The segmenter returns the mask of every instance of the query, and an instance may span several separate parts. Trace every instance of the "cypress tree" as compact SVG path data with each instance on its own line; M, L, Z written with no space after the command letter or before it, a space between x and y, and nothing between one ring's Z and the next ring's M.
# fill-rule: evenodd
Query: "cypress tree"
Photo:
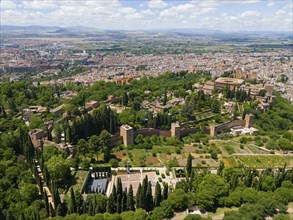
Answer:
M192 170L192 158L191 154L189 154L187 159L187 163L186 168L188 177L190 177Z
M123 193L121 205L121 212L125 212L127 209L127 193L124 191Z
M148 210L148 212L152 210L153 206L153 200L152 193L151 182L149 181L147 186L146 197L145 208L147 212Z
M127 211L133 211L135 210L134 201L133 194L133 190L132 185L130 185L128 194L127 195Z
M122 185L121 178L118 178L117 183L117 207L116 211L119 213L121 213L122 198L123 196L122 189Z
M75 196L73 189L74 188L71 188L70 193L71 197L70 204L71 213L76 213L77 209L76 201Z
M167 101L167 91L165 89L163 101L163 105L166 105Z
M128 96L125 90L122 101L123 102L123 106L127 106L128 104Z
M145 176L144 180L143 178L143 183L141 188L140 199L140 208L146 209L146 195L148 187L148 176Z
M155 194L154 203L154 207L155 207L159 206L162 200L161 187L159 183L160 182L157 182L155 188Z
M162 195L164 201L165 200L168 198L168 185L169 184L165 183L163 189L163 197Z
M136 206L137 210L139 208L141 208L141 201L142 187L140 182L136 193Z
M108 201L107 202L107 212L111 213L115 213L116 207L116 199L115 201L114 196L113 191L109 197Z
M117 192L115 184L114 185L112 191L114 203L113 202L114 209L114 213L118 210L116 209L117 207Z

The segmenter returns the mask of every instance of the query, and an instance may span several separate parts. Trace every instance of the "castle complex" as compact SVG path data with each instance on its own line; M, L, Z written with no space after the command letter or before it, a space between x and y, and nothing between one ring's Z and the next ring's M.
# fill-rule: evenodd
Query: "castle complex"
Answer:
M170 131L163 130L150 128L148 129L142 129L134 131L132 127L128 125L122 125L120 128L120 137L122 137L123 143L126 147L134 144L134 138L139 134L146 136L150 136L155 135L167 137L175 137L179 139L184 136L197 132L201 130L200 128L182 128L178 122L173 122ZM231 128L232 134L236 135L247 134L254 134L258 132L258 130L252 127L253 121L255 116L251 114L246 114L244 121L240 119L231 121L217 125L211 125L206 129L202 132L209 134L211 136L216 136L218 132L224 129Z

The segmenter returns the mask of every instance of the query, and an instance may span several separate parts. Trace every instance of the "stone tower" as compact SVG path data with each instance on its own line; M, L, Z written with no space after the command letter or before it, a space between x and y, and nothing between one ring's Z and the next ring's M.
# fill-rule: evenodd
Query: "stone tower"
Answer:
M216 129L216 125L212 124L209 126L210 130L210 136L213 136L211 137L216 136L217 132Z
M248 128L252 127L253 122L254 118L254 115L252 114L246 114L245 117L244 121L245 119L245 127Z
M179 122L174 122L176 123L172 123L171 126L171 137L178 137L176 138L180 139L180 127Z
M123 138L123 143L126 147L130 145L134 144L134 139L133 128L131 126L127 125L122 125L120 128L120 136L124 137Z

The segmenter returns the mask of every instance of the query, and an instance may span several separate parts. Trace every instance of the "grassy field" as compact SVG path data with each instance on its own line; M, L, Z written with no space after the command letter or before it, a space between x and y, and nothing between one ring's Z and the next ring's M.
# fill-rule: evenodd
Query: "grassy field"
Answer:
M286 162L288 168L289 167L293 167L293 156L285 156L273 155L255 156L251 155L253 156L236 156L234 157L235 159L238 163L238 165L242 164L246 167L257 168L276 168L283 167Z

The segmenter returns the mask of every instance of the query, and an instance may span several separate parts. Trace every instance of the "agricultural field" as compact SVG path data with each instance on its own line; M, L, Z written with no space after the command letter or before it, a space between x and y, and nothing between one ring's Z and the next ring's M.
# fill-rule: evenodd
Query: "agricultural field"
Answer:
M234 157L226 157L228 158L223 158L223 160L222 160L225 166L228 167L234 167L238 166L238 164Z
M293 156L283 156L273 155L269 155L259 156L261 155L254 156L250 155L252 156L234 156L234 157L237 162L238 166L243 165L244 167L259 168L276 168L283 167L286 162L287 167L293 167Z
M242 144L232 140L227 141L225 140L214 140L210 142L213 143L221 150L223 156L226 157L233 154L266 154L269 153L265 151L252 144Z

